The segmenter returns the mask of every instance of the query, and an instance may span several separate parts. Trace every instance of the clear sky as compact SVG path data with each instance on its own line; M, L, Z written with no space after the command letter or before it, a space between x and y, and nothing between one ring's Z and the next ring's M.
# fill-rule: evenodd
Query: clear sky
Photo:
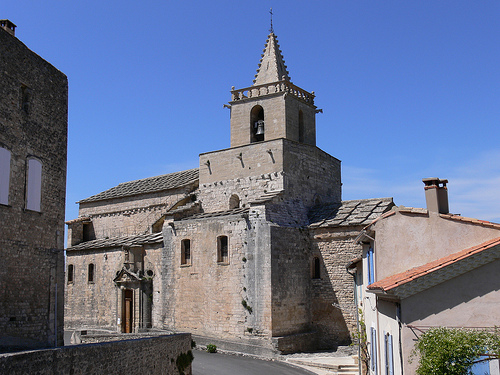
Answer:
M222 106L230 100L230 87L243 88L251 85L269 30L269 8L274 10L273 24L293 83L316 94L316 105L325 112L317 115L317 145L342 161L343 199L393 197L397 205L425 207L422 177L448 178L450 211L500 223L500 0L340 1L300 1L296 0L252 1L164 1L96 0L78 1L56 0L4 0L0 8L0 18L8 18L17 25L16 36L30 48L66 74L69 80L69 130L66 220L78 217L78 207L75 202L126 181L198 167L198 154L229 147L229 111Z

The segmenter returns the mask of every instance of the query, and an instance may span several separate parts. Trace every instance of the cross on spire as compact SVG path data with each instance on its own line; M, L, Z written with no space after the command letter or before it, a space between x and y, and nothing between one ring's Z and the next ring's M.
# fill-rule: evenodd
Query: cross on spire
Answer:
M270 14L270 27L269 31L270 33L274 33L272 18L273 14L272 8L271 7L269 12Z

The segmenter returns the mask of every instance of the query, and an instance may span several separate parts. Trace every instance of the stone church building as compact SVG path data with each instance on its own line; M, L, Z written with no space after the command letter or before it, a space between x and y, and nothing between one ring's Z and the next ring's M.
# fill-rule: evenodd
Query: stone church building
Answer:
M230 148L200 154L198 168L124 183L80 201L78 218L68 221L65 316L66 329L123 332L139 332L153 329L191 332L197 341L254 353L283 352L327 348L348 344L356 324L352 276L346 272L346 263L361 255L361 247L353 241L362 228L394 205L391 198L345 201L341 200L341 162L316 146L316 134L314 94L292 84L275 33L269 34L252 87L231 90L230 113Z

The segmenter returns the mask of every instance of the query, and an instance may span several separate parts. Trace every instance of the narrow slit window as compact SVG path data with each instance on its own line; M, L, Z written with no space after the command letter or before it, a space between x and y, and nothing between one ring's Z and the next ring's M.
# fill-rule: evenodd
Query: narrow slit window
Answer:
M10 151L4 148L0 147L0 204L9 205L9 197L10 175L10 171L11 155Z
M190 265L191 263L191 246L190 239L183 239L181 243L181 265Z
M68 270L67 279L68 284L72 284L74 281L74 266L73 264L69 264L68 266Z
M320 265L321 267L320 258L318 257L314 257L313 266L313 279L319 279L321 278L320 271Z
M228 237L226 236L219 236L217 239L217 245L218 249L217 256L217 261L220 263L229 263L228 244Z
M28 159L27 174L27 178L26 209L41 212L41 203L42 163L36 159L32 158Z
M94 283L95 269L95 265L92 263L88 265L88 283Z

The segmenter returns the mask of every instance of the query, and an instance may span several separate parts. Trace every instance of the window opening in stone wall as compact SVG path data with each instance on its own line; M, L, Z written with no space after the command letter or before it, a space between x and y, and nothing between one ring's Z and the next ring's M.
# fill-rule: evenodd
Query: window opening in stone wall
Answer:
M389 333L385 333L384 336L385 358L385 374L388 375L394 375L393 349L393 341L392 337Z
M256 142L264 141L264 135L265 131L264 126L265 126L264 119L264 111L261 106L257 105L257 106L253 107L251 111L251 119L250 123L251 137L250 139L251 143Z
M229 263L228 252L228 237L226 236L219 236L217 239L217 249L218 247L217 256L217 262L222 263Z
M313 264L313 279L319 279L321 278L320 271L320 258L318 257L314 257Z
M26 113L28 113L30 108L31 90L28 86L22 84L21 89L20 108Z
M67 280L68 284L72 284L74 281L74 266L73 264L69 264L68 267L68 271Z
M302 110L299 110L299 142L303 143L304 141L304 125L303 114Z
M83 242L89 241L95 239L95 235L92 222L87 222L89 223L83 223Z
M39 160L32 158L28 159L27 172L27 178L26 209L40 212L41 208L41 193L42 171L42 164Z
M9 205L9 198L10 176L11 152L3 147L0 147L0 204Z
M181 241L181 265L190 265L191 263L191 250L190 239L185 239Z
M233 209L241 207L240 206L240 200L238 196L239 195L234 194L230 197L229 204L229 209Z
M94 281L94 277L95 265L92 263L91 262L88 266L88 283L93 283Z

